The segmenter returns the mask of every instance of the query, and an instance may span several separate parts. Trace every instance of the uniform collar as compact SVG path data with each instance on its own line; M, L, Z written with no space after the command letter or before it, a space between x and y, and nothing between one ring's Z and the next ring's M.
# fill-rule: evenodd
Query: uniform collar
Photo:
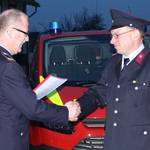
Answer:
M142 52L138 54L135 59L135 62L141 65L142 63L143 65L144 60L149 53L149 50L142 50L144 51L140 51Z
M7 50L1 46L0 47L0 54L8 60L11 61L15 61L11 54L10 54L8 50Z
M122 56L122 61L121 68L123 68L124 63L124 59L127 58L129 58L130 61L126 64L128 65L137 55L138 57L138 53L139 55L143 49L144 49L144 47L143 42L139 47L138 49L137 49L127 57L123 55Z
M9 50L8 50L2 46L0 44L0 51L3 52L7 53L8 55L12 56Z

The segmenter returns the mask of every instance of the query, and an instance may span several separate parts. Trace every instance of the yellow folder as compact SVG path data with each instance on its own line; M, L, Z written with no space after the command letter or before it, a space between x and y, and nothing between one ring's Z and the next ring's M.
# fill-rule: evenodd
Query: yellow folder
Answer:
M49 100L53 103L57 105L63 106L63 103L61 98L58 92L56 91L58 90L54 90L54 91L48 94L47 96ZM41 74L39 77L40 82L41 82L45 79L44 78Z

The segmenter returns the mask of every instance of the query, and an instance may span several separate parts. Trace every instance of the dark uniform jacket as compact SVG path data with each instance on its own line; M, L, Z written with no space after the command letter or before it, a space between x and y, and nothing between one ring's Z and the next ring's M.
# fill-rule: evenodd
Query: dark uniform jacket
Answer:
M107 113L106 130L106 134L104 142L104 149L107 150L150 150L150 53L148 50L144 49L135 59L131 61L127 67L126 65L121 72L121 55L118 54L112 57L105 69L100 80L97 85L89 89L89 90L84 96L79 99L79 104L80 102L82 112L81 117L85 116L94 110L99 106L101 106L107 103Z
M21 67L20 66L12 57L6 50L1 47L0 48L0 150L29 150L29 119L34 120L41 121L47 123L51 123L59 125L64 126L68 123L68 112L67 108L64 107L47 104L42 101L38 101L35 94L30 87L28 81L27 83L26 77Z

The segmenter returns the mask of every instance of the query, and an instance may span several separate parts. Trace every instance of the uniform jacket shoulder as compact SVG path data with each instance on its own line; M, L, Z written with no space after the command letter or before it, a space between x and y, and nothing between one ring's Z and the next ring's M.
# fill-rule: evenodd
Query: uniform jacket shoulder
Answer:
M121 55L116 53L117 54L113 54L111 58L107 61L105 69L106 68L112 67L112 65L115 65L120 63L121 61L122 56Z
M7 53L3 51L0 51L0 61L9 62L14 62L15 61L13 57Z
M3 73L4 75L5 70L7 69L7 65L15 62L15 60L13 58L7 51L5 53L5 49L4 51L0 46L0 65L1 63L0 71L1 77Z

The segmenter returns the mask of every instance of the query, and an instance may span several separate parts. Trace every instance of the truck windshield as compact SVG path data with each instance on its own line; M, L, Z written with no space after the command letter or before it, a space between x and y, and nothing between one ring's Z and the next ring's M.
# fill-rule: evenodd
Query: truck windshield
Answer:
M58 77L67 78L68 80L67 84L82 85L82 84L86 85L95 83L100 77L101 74L107 61L112 55L114 53L114 49L110 43L110 35L89 35L87 36L63 37L47 40L44 45L44 62L44 70L46 74L53 74L53 75Z

